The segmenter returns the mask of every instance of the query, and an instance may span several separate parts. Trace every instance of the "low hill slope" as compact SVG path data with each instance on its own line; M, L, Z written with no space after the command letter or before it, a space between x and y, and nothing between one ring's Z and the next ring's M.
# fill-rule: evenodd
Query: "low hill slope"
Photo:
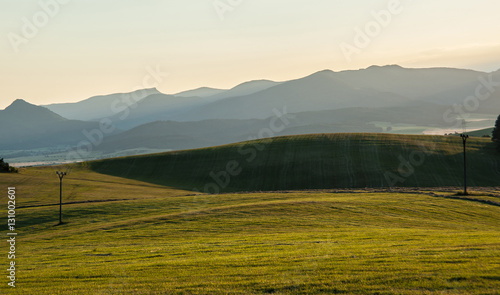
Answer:
M484 136L491 136L494 129L493 127L491 128L489 128L475 131L469 132L467 133L471 136L481 137Z
M461 186L463 182L463 162L462 143L460 138L448 136L422 136L379 134L320 134L278 137L216 147L158 154L101 160L83 164L100 173L145 181L185 189L213 193L235 191L253 191L379 187L420 187ZM468 142L468 184L472 186L498 186L500 182L500 157L490 139L472 138Z

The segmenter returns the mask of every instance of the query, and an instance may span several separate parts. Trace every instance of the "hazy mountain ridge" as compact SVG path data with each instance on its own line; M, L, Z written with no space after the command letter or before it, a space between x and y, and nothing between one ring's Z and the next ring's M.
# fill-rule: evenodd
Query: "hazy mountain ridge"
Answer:
M97 149L106 152L114 152L124 149L146 148L153 149L189 149L206 147L237 142L259 137L263 130L269 129L274 117L262 119L212 119L188 122L166 121L158 121L142 125L116 135L108 137ZM418 124L425 120L428 126L439 126L446 107L423 102L422 106L416 106L412 108L404 107L376 108L349 108L334 110L312 111L289 114L285 114L286 124L278 122L276 130L272 135L295 135L336 131L345 133L362 130L366 132L383 132L387 130L372 124L376 121L388 122L390 124Z
M444 105L463 104L466 98L474 93L480 83L478 77L487 77L489 73L461 69L445 68L410 69L394 65L388 66L374 66L364 69L335 72L330 70L323 70L302 78L283 82L277 82L266 80L256 80L240 84L228 90L204 87L171 95L157 93L144 98L126 110L111 112L109 105L105 106L108 110L107 117L112 117L118 127L128 129L144 124L160 120L187 121L197 121L211 119L262 119L273 115L273 109L287 107L290 112L317 111L356 107L387 107L415 105L425 101ZM500 91L496 91L488 101L482 103L476 110L490 114L494 113L500 99ZM79 113L80 118L86 115L85 109L79 109L79 105L74 105L73 113ZM493 74L500 79L500 70ZM92 116L100 113L95 109Z
M384 93L377 91L368 91L361 89L355 89L343 82L334 78L331 71L321 71L300 79L292 80L246 96L228 98L200 107L189 115L178 119L183 121L220 118L237 119L262 119L273 115L273 109L281 109L286 106L290 113L309 111L316 111L328 109L338 109L352 107L379 107L390 106L408 101L405 97L390 93Z
M211 100L214 100L233 97L248 95L254 93L265 90L274 86L281 84L280 82L276 82L268 80L252 80L254 81L245 82L238 85L228 90L218 94L207 97Z
M343 71L335 73L336 78L344 82L353 87L357 87L389 92L404 96L411 99L417 99L446 91L457 87L465 83L474 82L477 84L477 77L486 73L470 70L447 68L424 68L412 69L406 68L396 65L390 65L386 66L372 66L365 69Z
M242 83L233 88L215 95L204 97L179 97L176 95L156 95L147 97L137 104L135 108L130 110L130 114L123 119L115 120L117 125L121 128L128 129L144 124L160 120L187 121L195 121L204 120L203 116L197 115L205 106L214 105L220 105L216 103L221 101L221 104L225 104L226 100L231 100L244 94L249 93L259 92L281 83L265 80L259 80ZM236 118L225 115L212 115L209 119L243 119L241 118Z
M199 88L185 91L174 94L173 95L173 96L182 97L207 97L219 94L224 92L228 90L226 89L221 89L206 87L201 87Z
M160 120L175 120L184 121L183 118L187 118L190 112L197 108L217 101L229 97L245 95L260 91L271 87L281 83L265 80L257 80L243 83L227 90L204 87L179 93L174 95L163 94L155 88L139 90L129 93L123 93L95 96L79 102L73 103L53 104L44 106L66 118L79 120L92 121L96 121L103 118L110 118L118 128L129 129L144 124Z
M230 89L221 89L206 87L202 87L195 89L181 92L173 95L179 97L200 97L207 98L210 102L218 99L246 95L270 88L281 83L268 80L254 80L239 84L234 87Z
M276 116L276 111L293 115L293 119L278 135L289 135L328 132L381 132L390 131L403 133L407 130L413 133L423 132L426 127L443 128L452 128L458 120L445 120L445 114L458 115L455 107L466 104L484 80L500 81L500 70L493 73L448 68L408 69L393 65L389 66L374 66L361 70L336 72L329 70L323 70L302 78L283 82L256 80L240 84L228 90L209 88L201 88L174 95L163 94L154 88L125 93L97 96L75 103L49 105L45 108L35 106L19 100L0 113L0 135L7 139L2 141L0 148L21 149L67 144L75 146L82 139L84 130L99 129L97 122L86 122L68 119L50 110L56 110L70 115L97 120L103 116L111 121L114 127L128 131L110 136L94 149L106 152L137 148L182 149L212 146L254 138L263 130L269 129L270 119ZM500 91L494 91L488 99L479 101L473 109L463 109L469 113L498 114L500 110ZM415 129L407 128L401 124L416 125ZM196 93L203 96L187 96ZM400 129L394 131L393 125Z
M211 120L192 122L158 121L142 125L117 135L109 137L103 144L97 147L97 149L105 152L114 152L124 149L146 148L153 149L188 149L213 146L217 145L245 140L251 135L255 135L262 128L266 127L267 122L263 120L234 120L227 119L223 120Z
M479 73L470 82L466 82L448 90L437 93L436 94L422 97L422 100L427 101L431 101L448 106L457 104L460 105L470 104L468 112L474 112L490 114L498 114L500 111L500 70L492 73ZM487 99L482 99L477 95L488 95Z
M99 124L94 122L89 122L66 119L44 107L33 105L19 98L4 110L0 110L0 145L0 149L23 149L47 147L52 147L60 145L75 145L80 141L85 139L83 132L85 130L90 130L99 128Z
M95 96L75 103L64 103L45 105L46 108L66 118L70 119L87 121L99 119L112 116L116 114L116 109L120 108L121 104L138 102L148 96L161 93L155 88L151 88L149 89L143 89L127 93L121 93Z

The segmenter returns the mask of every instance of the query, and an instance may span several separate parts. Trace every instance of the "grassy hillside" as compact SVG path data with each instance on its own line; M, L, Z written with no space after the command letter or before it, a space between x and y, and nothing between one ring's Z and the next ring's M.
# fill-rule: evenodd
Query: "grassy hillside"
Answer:
M73 169L65 180L63 214L64 225L56 227L59 206L53 204L58 202L58 180L54 172L62 167L24 168L19 173L0 177L0 187L16 186L18 227L16 262L18 278L15 290L0 283L0 294L297 294L495 294L500 288L499 266L500 262L500 209L492 203L486 204L483 200L499 201L498 191L478 192L469 200L457 199L445 192L393 193L373 192L362 190L346 192L309 192L197 195L156 185L96 173L84 168ZM0 264L7 265L7 255L3 255ZM6 194L0 194L0 202L6 203Z
M210 148L97 161L88 163L93 170L101 173L185 189L206 192L254 191L343 188L384 187L422 187L461 186L463 182L463 151L461 138L447 136L421 136L378 134L318 134L301 136L279 137ZM489 139L471 138L468 142L468 158L469 186L498 186L500 182L500 156Z
M491 136L494 128L492 128L494 127L490 128L474 131L467 133L471 136L481 137L485 135Z

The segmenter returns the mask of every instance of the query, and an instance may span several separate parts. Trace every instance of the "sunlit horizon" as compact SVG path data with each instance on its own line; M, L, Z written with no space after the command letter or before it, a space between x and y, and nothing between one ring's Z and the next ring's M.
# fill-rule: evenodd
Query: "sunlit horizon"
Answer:
M3 22L0 31L2 38L0 45L2 88L0 95L0 110L19 98L38 105L80 101L93 96L132 91L146 87L144 80L149 68L160 68L163 74L161 82L154 86L163 93L172 94L202 87L228 89L247 81L264 79L278 81L297 79L325 69L336 71L363 69L373 65L387 65L396 64L406 68L448 67L490 72L500 70L500 43L495 40L500 21L496 14L500 7L499 1L487 0L475 2L465 1L414 1L406 0L366 1L362 4L339 1L318 0L312 5L303 1L263 0L233 2L233 6L216 6L217 1L164 2L154 1L137 2L124 1L119 5L94 1L74 1L45 2L58 4L42 8L38 1L9 2L9 8L0 11ZM354 50L346 55L345 44Z

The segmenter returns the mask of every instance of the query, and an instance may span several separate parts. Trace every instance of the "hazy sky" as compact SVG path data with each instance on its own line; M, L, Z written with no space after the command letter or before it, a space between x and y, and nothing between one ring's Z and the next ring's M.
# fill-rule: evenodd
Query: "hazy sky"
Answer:
M469 68L491 72L500 68L500 1L496 0L356 0L115 0L50 0L30 1L0 0L2 7L0 11L0 110L16 99L21 98L35 104L76 101L95 95L129 91L157 84L159 90L165 93L174 93L203 86L230 88L242 82L256 79L287 80L301 77L323 69L341 70L365 68L371 65L399 64L406 67L430 67L439 66ZM156 81L151 70L158 67L162 73Z

